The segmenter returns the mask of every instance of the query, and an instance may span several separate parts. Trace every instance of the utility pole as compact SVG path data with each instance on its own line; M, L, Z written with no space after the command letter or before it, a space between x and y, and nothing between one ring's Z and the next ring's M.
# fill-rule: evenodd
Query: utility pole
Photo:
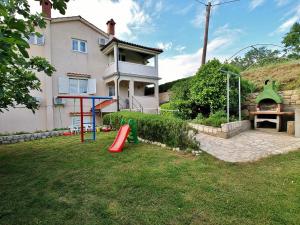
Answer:
M210 1L206 6L206 20L205 24L204 41L202 56L202 59L201 66L205 64L206 62L206 55L207 51L208 37L209 25L210 17L211 7L212 5Z
M203 50L202 55L201 66L205 64L206 62L207 49L208 41L209 26L210 20L211 8L215 6L226 4L239 1L241 0L232 0L221 2L214 4L210 1L207 3L205 3L199 0L194 0L201 4L205 6L206 6L206 19L205 26L204 39Z

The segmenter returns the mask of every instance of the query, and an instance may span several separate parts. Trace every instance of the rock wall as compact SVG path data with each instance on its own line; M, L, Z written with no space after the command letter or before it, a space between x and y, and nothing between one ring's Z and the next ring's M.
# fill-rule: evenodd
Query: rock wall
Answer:
M221 128L212 127L199 124L190 123L190 127L191 126L199 132L218 137L223 138L230 138L244 131L251 129L251 124L249 120L245 120L241 121L238 121L227 123L221 125Z
M11 144L21 142L30 141L34 140L47 138L57 136L61 136L66 131L48 131L50 132L34 133L22 134L18 135L0 136L0 144Z
M170 92L162 92L164 93L159 93L159 104L163 104L169 102L170 100Z
M280 91L278 92L281 97L283 98L283 110L286 111L293 111L296 109L300 108L300 90L288 90L286 91ZM258 91L257 93L253 93L249 95L243 105L243 112L245 115L249 115L249 112L252 111L256 111L256 105L255 100L259 93Z

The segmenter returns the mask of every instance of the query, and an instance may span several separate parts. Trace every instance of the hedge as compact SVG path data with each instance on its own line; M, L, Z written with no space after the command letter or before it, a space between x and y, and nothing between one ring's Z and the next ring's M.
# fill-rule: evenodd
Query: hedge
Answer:
M137 121L138 131L138 136L142 138L150 141L159 142L171 147L178 147L182 150L191 149L199 149L198 144L194 138L192 137L191 133L196 131L188 125L187 122L179 119L166 116L149 114L145 114L137 112L115 112L117 113L106 114L103 119L104 124L108 125L111 123L114 128L119 129L121 119L133 119Z

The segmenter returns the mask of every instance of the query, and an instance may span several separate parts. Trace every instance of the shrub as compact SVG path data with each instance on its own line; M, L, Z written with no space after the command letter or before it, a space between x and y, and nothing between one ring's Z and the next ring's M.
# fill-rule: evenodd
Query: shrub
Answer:
M225 70L232 73L239 74L239 70L233 66L228 64L223 64L215 59L210 61L199 69L194 78L191 85L190 90L191 99L198 105L202 108L209 109L210 114L226 108L227 96L227 76ZM233 109L232 112L235 113L234 110L237 109L238 103L238 76L230 76L230 108ZM253 85L248 82L242 80L241 84L242 86L241 91L242 89L242 101L244 101L245 97L249 94L250 90L254 88Z
M164 111L167 110L176 110L176 108L171 105L170 101L169 103L165 103L160 106L161 109L164 109L160 111L160 114L163 116L169 116L174 117L176 112L174 111Z
M212 114L207 118L205 118L200 112L194 121L197 123L209 126L218 127L222 126L220 125L227 122L227 117L225 112L223 111L217 111L216 113Z
M120 127L120 123L121 119L133 119L137 121L138 131L138 136L144 139L157 142L163 143L171 147L178 147L183 150L190 148L191 149L197 149L198 147L197 142L189 134L190 132L194 132L194 129L189 126L186 121L181 120L173 117L167 116L147 114L136 112L118 112L105 115L103 119L104 124L109 124L111 119L112 126L117 129Z

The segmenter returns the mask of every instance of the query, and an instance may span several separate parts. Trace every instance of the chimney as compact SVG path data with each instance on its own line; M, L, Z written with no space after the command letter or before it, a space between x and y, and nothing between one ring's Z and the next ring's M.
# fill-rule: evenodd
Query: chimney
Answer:
M114 20L112 19L111 19L106 23L107 27L107 32L111 38L112 37L115 35L115 24L116 24Z
M51 15L52 3L48 0L43 0L39 3L42 5L42 13L44 17L51 19Z

